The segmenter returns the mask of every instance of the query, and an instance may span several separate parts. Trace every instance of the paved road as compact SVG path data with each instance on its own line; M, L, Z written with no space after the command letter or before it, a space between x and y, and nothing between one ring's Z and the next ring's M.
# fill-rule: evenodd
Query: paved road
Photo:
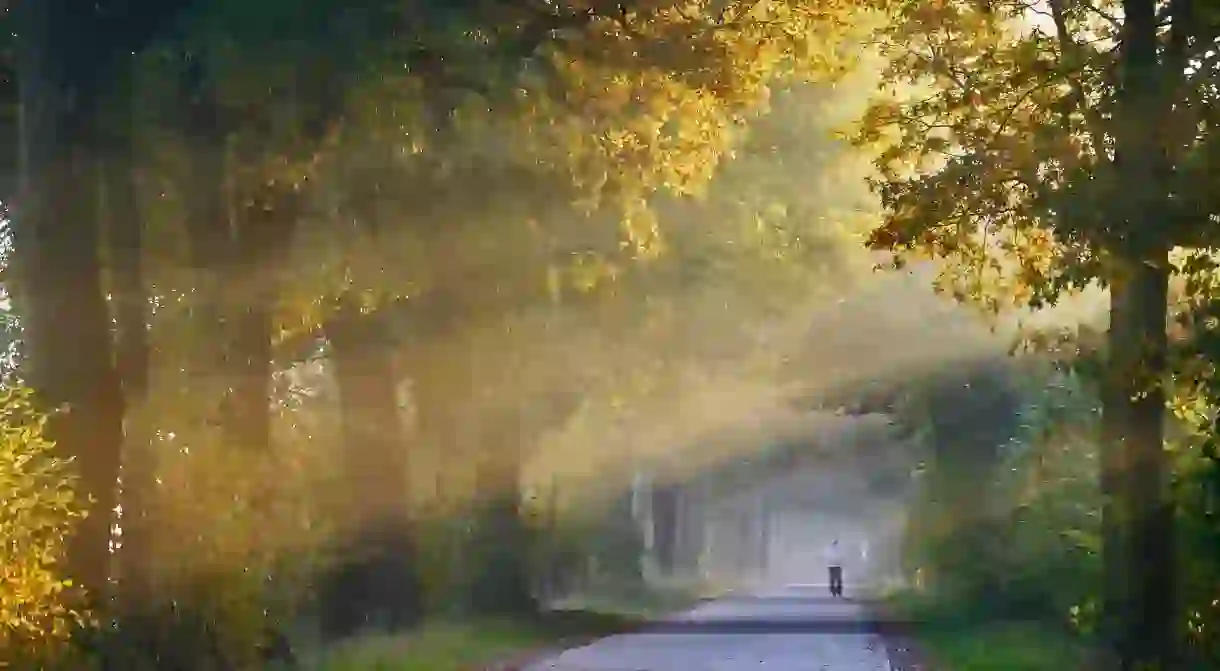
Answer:
M691 611L659 622L642 632L609 637L580 648L571 649L532 666L528 671L825 671L891 671L883 641L873 633L861 603L828 598L824 587L790 587L771 591L731 596L706 603Z

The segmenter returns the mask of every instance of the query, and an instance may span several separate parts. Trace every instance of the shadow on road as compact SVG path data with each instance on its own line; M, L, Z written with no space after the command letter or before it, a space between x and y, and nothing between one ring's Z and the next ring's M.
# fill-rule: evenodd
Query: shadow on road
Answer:
M905 630L909 623L898 619L882 616L876 601L807 596L768 596L740 595L721 598L715 602L716 607L733 614L703 613L696 611L688 615L649 624L641 629L641 633L688 634L873 634ZM764 612L768 615L759 615L754 612Z

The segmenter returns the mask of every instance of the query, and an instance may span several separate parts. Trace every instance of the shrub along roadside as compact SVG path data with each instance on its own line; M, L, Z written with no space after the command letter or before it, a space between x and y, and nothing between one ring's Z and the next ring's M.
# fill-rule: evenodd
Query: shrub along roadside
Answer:
M59 577L59 566L73 524L84 516L75 492L76 478L69 462L54 456L52 443L43 436L44 417L35 410L28 390L10 387L0 389L0 501L4 501L0 516L0 667L23 668L44 668L69 651L65 645L74 631L86 621L76 605L81 602L69 582Z

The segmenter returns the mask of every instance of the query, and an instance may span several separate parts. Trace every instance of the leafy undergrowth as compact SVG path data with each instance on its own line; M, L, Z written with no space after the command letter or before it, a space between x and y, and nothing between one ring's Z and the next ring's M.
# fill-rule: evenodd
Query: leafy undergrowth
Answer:
M529 618L436 622L409 633L394 635L368 635L343 644L328 651L318 659L306 663L305 668L315 671L478 671L490 666L528 657L539 651L562 646L569 642L609 635L631 629L640 623L637 618L591 612L567 611L546 613Z

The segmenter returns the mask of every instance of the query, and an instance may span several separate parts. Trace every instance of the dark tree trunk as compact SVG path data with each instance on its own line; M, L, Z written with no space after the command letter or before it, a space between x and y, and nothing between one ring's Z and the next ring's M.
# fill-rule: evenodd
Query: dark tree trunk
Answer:
M148 333L148 298L143 269L143 221L138 206L135 172L133 113L132 64L126 61L109 101L112 116L104 134L102 183L106 209L106 226L115 321L117 328L115 359L121 383L125 410L121 497L122 507L122 549L120 554L121 596L125 610L135 611L151 605L151 542L149 535L148 507L155 484L151 438L143 408L147 399L150 373L150 355Z
M433 520L439 533L429 536L429 553L448 557L449 561L438 567L440 572L428 576L429 599L440 596L446 605L467 606L469 567L473 559L467 549L471 529L465 516L471 513L471 424L467 418L473 395L472 363L469 351L461 346L464 316L449 297L430 293L402 304L409 342L403 350L401 359L410 382L410 402L414 412L413 435L417 450L435 467Z
M193 140L191 182L185 189L188 200L187 225L193 264L201 280L197 293L202 321L219 326L217 342L225 391L220 401L218 421L226 444L255 452L267 452L271 444L272 310L276 296L279 265L296 223L299 195L287 184L266 184L251 192L227 188L227 134L225 117L199 55L187 56L183 79L186 108L184 116L185 134ZM236 207L230 212L232 200L239 200Z
M222 401L221 423L226 445L258 453L266 452L271 448L272 440L271 420L272 366L272 319L270 301L263 295L251 295L230 319L227 342L224 343L225 374L229 377L230 385Z
M322 597L324 628L329 637L343 637L379 619L394 628L404 627L417 620L423 609L421 587L416 570L416 553L408 497L409 444L397 398L397 380L392 351L393 339L384 313L362 314L356 305L347 302L324 327L338 391L342 421L344 474L340 501L341 509L336 511L344 537L342 566L326 581Z
M21 282L17 293L25 333L26 379L49 409L59 409L46 428L61 454L74 460L80 476L79 495L90 498L88 517L79 524L68 548L66 571L78 586L98 600L107 593L110 574L110 544L122 439L122 399L111 351L110 315L102 290L98 255L100 230L97 174L94 156L99 77L98 64L105 54L95 30L94 5L63 0L18 3L13 10L16 23L18 75L21 82L20 187L14 215L14 239Z
M466 483L462 481L472 465L470 425L465 416L472 404L474 394L473 363L470 351L463 346L464 327L469 316L460 307L453 297L434 292L411 302L407 320L411 327L411 338L417 346L408 348L405 360L408 375L412 382L412 400L416 416L416 431L422 447L441 459L436 494L448 505L465 494Z
M197 275L194 296L198 321L213 329L212 337L204 341L208 353L197 352L199 368L220 378L218 387L225 389L218 401L216 421L227 444L258 449L258 434L263 423L250 416L261 406L244 407L232 397L247 397L257 384L240 374L246 366L247 351L242 353L240 366L234 363L234 349L248 339L255 346L243 348L257 350L257 326L241 307L233 307L238 299L232 286L240 269L234 223L229 211L229 195L226 188L228 134L224 126L221 110L201 54L184 54L182 81L184 111L182 115L183 135L190 140L191 173L183 189L186 212L185 220L192 266Z
M1165 323L1168 293L1168 263L1156 268L1147 262L1128 265L1129 276L1111 283L1111 324L1108 343L1111 359L1103 410L1106 445L1105 478L1108 502L1105 529L1107 576L1106 606L1110 609L1110 629L1123 669L1137 669L1141 663L1163 664L1157 668L1171 669L1177 634L1174 513L1168 490L1170 464L1163 446L1166 398L1158 377L1165 367L1167 340Z
M272 318L282 269L300 214L300 194L292 185L278 182L261 185L247 195L239 190L236 229L227 254L215 267L224 269L224 277L235 281L223 289L224 311L229 322L225 354L226 371L233 383L224 401L223 423L228 444L256 451L267 451L272 445Z
M480 532L469 552L476 563L471 589L471 602L477 611L510 614L534 613L540 606L537 592L539 556L542 552L540 532L525 516L521 487L522 470L531 447L535 446L548 429L561 425L579 409L582 397L578 394L559 393L527 405L522 398L506 400L506 407L484 412L481 424L491 429L484 432L477 468L477 501L480 507L476 526ZM626 497L628 512L630 518L630 497Z
M675 570L677 558L678 506L678 489L676 485L664 483L658 483L653 486L651 499L654 554L658 568L664 574L670 574Z
M710 481L706 479L690 481L677 488L675 492L676 516L675 568L685 571L701 571L701 564L709 540L707 533L709 521L706 511L710 497Z
M1163 446L1166 398L1162 379L1167 371L1168 245L1160 220L1168 208L1171 158L1165 134L1173 113L1169 95L1182 74L1170 71L1161 61L1157 3L1153 0L1125 0L1115 127L1114 184L1117 196L1111 202L1115 237L1109 248L1113 260L1108 279L1111 297L1107 371L1103 399L1103 486L1107 499L1104 527L1106 571L1104 627L1120 669L1175 668L1179 617L1174 552L1175 537L1173 504L1168 495L1170 464Z
M471 605L476 613L517 614L536 612L538 605L533 593L530 556L531 546L530 530L522 516L520 480L525 441L522 410L511 406L492 416L486 412L482 421L491 429L486 431L481 442L483 453L477 464L477 502L476 537L470 549L475 562L470 595Z

